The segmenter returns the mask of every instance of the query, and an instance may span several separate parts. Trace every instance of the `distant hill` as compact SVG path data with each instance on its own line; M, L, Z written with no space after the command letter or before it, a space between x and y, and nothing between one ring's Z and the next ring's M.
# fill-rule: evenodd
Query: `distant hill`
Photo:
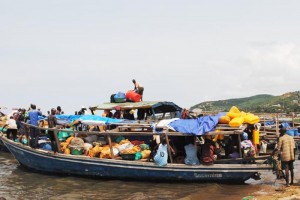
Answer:
M284 112L288 113L293 112L300 112L300 90L295 92L289 92L279 96L276 96L264 94L252 96L251 97L231 99L215 101L209 101L200 103L195 105L190 108L190 110L199 109L203 111L228 111L233 106L237 106L241 110L247 112L264 113L262 112L269 113L280 113Z

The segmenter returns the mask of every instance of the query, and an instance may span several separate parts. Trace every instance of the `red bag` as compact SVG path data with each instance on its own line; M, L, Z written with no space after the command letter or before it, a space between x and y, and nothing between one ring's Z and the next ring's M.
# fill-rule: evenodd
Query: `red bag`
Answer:
M126 100L129 101L136 102L140 102L141 100L141 95L132 90L129 90L126 94Z

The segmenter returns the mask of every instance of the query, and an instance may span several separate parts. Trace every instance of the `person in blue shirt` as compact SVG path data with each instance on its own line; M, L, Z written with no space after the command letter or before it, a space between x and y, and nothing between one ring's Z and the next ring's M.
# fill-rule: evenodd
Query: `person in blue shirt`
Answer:
M186 165L198 165L200 164L199 160L197 156L197 147L195 139L193 136L187 136L186 135L185 140L186 145L184 147L186 155L185 159L184 161Z
M40 116L42 115L41 111L37 111L36 109L36 105L32 104L31 103L30 108L31 108L29 112L28 111L29 123L30 124L34 126L39 126L38 121L38 116ZM30 127L30 146L34 148L37 148L38 146L38 141L40 133L39 129L38 129L34 127Z

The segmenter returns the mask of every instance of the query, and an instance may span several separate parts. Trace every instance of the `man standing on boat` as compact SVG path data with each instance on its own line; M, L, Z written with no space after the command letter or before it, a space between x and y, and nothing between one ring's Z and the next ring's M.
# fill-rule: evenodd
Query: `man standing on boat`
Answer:
M56 110L57 109L53 108L52 107L50 115L48 117L48 127L51 128L56 128L57 124L57 120L55 116L56 112ZM51 142L52 149L54 153L58 152L57 144L55 138L54 134L56 133L53 131L48 130L48 134Z
M144 87L134 79L132 81L134 85L134 91L139 94L141 95L141 101L143 96Z
M279 140L277 148L280 152L281 149L281 158L283 165L283 169L285 169L286 186L288 187L293 184L294 176L294 170L293 172L294 167L293 163L295 160L295 142L292 136L291 136L286 133L286 129L283 128L279 131L283 136L279 138ZM291 173L291 182L289 182L289 170Z
M42 115L41 111L37 111L36 109L36 105L32 104L30 106L31 110L28 113L28 115L30 122L28 123L34 126L38 126L38 116L40 116ZM40 133L39 129L35 127L30 127L30 146L34 148L37 148L38 146L38 141Z

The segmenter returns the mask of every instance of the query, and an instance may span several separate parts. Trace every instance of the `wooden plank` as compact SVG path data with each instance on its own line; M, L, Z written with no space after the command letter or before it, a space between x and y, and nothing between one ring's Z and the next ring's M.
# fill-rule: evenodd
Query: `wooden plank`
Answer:
M58 153L62 153L61 150L60 146L60 142L58 138L58 131L56 128L54 131L54 137L56 142L57 148Z
M168 146L168 152L169 158L171 162L172 163L173 163L172 152L171 153L171 148L168 136L167 131L165 134L166 142Z
M268 135L265 133L261 133L260 131L259 136L260 137L262 137Z
M239 145L238 143L239 152L240 156L238 157L242 157L241 143L241 136L239 133L238 138Z
M119 129L114 129L112 130L108 130L104 132L92 131L85 131L67 130L63 130L63 131L71 133L78 133L80 136L80 134L93 135L102 136L111 135L128 135L145 136L158 135L162 134L168 130L165 130L159 133L153 133L152 130L148 132L146 131L131 131L121 132L117 130ZM241 129L233 128L231 128L227 130L229 131L220 131L218 132L214 131L205 133L204 135L212 135L221 134L225 135L236 134L241 134L243 133ZM183 136L192 135L190 134L186 134L179 132L172 132L168 132L169 137L170 136ZM57 129L49 128L42 128L40 127L27 124L26 125L37 128L43 130L48 130L53 131Z
M114 157L113 149L110 135L107 136L107 137L110 149L111 155L112 160Z

